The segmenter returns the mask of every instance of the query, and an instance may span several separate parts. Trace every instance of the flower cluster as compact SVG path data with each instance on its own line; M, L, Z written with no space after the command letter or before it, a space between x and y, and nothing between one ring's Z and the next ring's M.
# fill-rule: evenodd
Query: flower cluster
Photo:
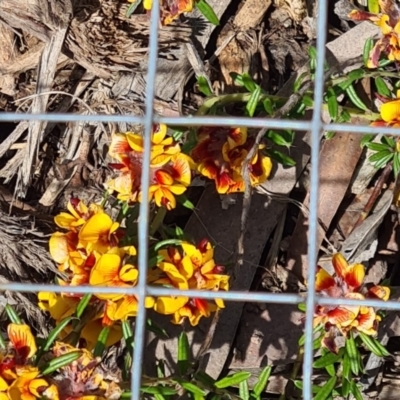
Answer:
M400 9L394 0L379 0L379 5L382 13L376 14L359 10L353 10L349 15L350 18L356 21L370 20L382 30L383 37L377 41L370 53L367 65L370 68L378 68L380 55L383 53L387 55L388 59L392 61L400 61L400 43L399 39L400 31Z
M247 156L254 143L254 139L248 137L246 128L201 127L198 131L198 143L192 151L191 155L198 166L198 172L207 177L215 181L216 186L218 193L225 194L244 191L245 185L242 173L244 163ZM261 151L263 146L261 145L248 166L251 183L253 186L263 183L269 177L272 167L271 159L263 155Z
M217 291L229 289L229 276L223 274L224 270L223 266L216 265L214 259L214 251L209 241L204 239L196 246L188 242L183 242L178 246L172 246L159 251L162 261L158 263L157 267L151 270L149 276L150 283L154 285L162 285L168 287L172 287L184 290L190 289L211 290ZM154 308L158 313L166 315L172 315L172 322L175 324L180 324L187 318L193 326L197 325L202 316L209 317L211 313L224 306L224 302L220 299L216 299L214 304L203 299L191 299L187 297L160 297L155 300Z
M113 221L100 205L92 204L88 207L80 200L74 198L69 201L68 207L69 213L63 212L55 217L56 224L67 232L55 232L50 239L49 244L51 257L58 263L58 267L66 279L58 279L58 285L71 287L81 285L131 287L135 285L138 277L138 271L130 261L136 254L136 250L133 246L119 247L121 239L125 233L118 223ZM82 330L82 337L86 339L90 348L96 341L98 335L103 327L114 325L114 322L126 319L129 315L135 315L137 306L137 299L129 296L105 295L98 295L93 297L91 304L97 307L98 311ZM70 293L57 294L42 292L38 294L40 308L49 311L54 320L59 321L73 314L81 297ZM116 325L109 337L109 344L116 343L121 337L120 329ZM71 328L67 327L65 334L69 333Z
M186 12L191 12L194 7L194 0L178 0L166 1L160 0L160 5L161 21L162 25L166 25L170 24L182 14ZM151 0L143 0L143 5L145 10L150 11L152 7L153 1ZM132 2L135 0L130 0L128 1Z
M332 257L332 263L336 274L332 276L322 268L318 266L318 271L316 277L316 291L324 296L349 299L359 299L372 298L381 299L385 301L389 299L390 293L389 288L384 286L373 286L367 289L363 285L365 274L365 267L361 264L350 265L339 252ZM314 323L315 326L324 325L326 332L325 336L323 340L323 345L332 351L336 351L335 344L333 340L334 335L334 331L338 331L346 337L350 330L354 330L369 335L375 335L380 317L372 307L362 306L323 306L319 305L316 309Z
M149 192L150 200L154 200L155 204L159 207L163 206L169 210L176 207L176 196L184 193L191 182L191 168L195 168L190 157L182 153L179 144L167 135L167 127L161 124L154 127L152 138L152 143L150 167L150 187ZM105 187L109 190L117 192L117 199L133 203L141 200L141 176L143 160L143 136L128 132L114 134L112 140L109 151L110 156L119 161L110 165L118 174L116 178L107 182Z
M380 96L384 101L380 109L381 119L371 123L371 126L385 126L396 127L400 126L400 90L398 90L396 94L396 99L391 99L383 98Z
M106 381L99 367L101 359L95 359L89 351L75 348L66 344L56 342L51 352L47 358L52 360L70 352L78 353L74 361L59 368L54 368L54 374L50 377L45 371L47 365L51 365L51 360L44 365L38 358L38 351L35 339L28 325L11 323L7 328L9 343L7 347L0 351L0 400L33 400L38 399L61 400L70 400L74 399L85 400L101 400L112 395L120 397L121 391L116 383Z

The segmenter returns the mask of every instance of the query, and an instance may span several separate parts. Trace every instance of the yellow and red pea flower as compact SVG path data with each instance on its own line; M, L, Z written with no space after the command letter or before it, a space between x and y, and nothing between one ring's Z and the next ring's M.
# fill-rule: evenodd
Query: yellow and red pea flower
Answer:
M386 54L389 60L394 61L400 61L400 43L399 39L400 31L400 9L394 0L379 0L379 5L382 13L376 14L359 10L353 10L348 16L355 21L359 21L368 20L372 22L380 28L383 35L382 39L379 39L371 51L369 57L367 64L368 68L375 68L379 66L379 58L382 53Z
M162 25L169 25L182 14L186 12L191 12L194 7L194 0L160 0L159 5L160 3L160 12L161 16L160 17ZM153 1L151 0L143 0L143 5L145 10L150 11L152 7ZM134 0L127 0L131 2Z
M201 127L198 131L198 143L191 153L193 159L198 166L198 172L204 176L215 181L217 191L221 194L225 194L244 191L245 185L242 173L244 163L247 156L254 143L254 139L248 137L246 128ZM250 174L251 185L255 186L264 182L268 179L272 168L272 163L270 158L262 154L261 150L264 146L260 145L256 153L248 166Z
M361 264L357 264L349 265L345 258L339 252L332 257L332 263L336 274L332 276L326 271L320 267L318 267L315 284L316 292L324 296L353 299L377 298L387 301L390 295L390 291L388 287L376 285L368 289L362 287L365 275L365 267ZM325 326L326 333L323 340L323 345L333 351L337 351L333 340L333 329L336 329L346 337L350 330L358 331L370 335L375 335L380 318L372 307L358 306L322 306L320 305L316 307L314 325L317 326L321 324Z
M188 289L229 290L229 276L223 274L224 268L215 264L214 259L214 252L212 246L207 240L203 240L196 246L188 242L184 242L178 246L171 246L165 249L160 250L159 253L163 260L151 271L149 279L151 284L173 287L184 290ZM181 324L186 318L193 326L197 325L202 316L209 317L211 313L220 308L224 308L224 302L220 299L216 299L214 303L201 299L192 299L180 296L178 297L160 297L155 300L154 309L158 313L166 315L172 315L172 322L175 324Z
M152 143L150 169L150 184L149 193L150 201L154 200L155 204L160 207L164 206L169 210L176 207L176 201L175 196L183 194L191 182L191 169L195 167L191 158L181 152L179 144L166 135L167 129L165 125L155 125L152 137ZM141 178L143 150L143 136L128 132L124 134L119 133L113 135L109 151L110 156L117 159L120 163L110 165L117 173L117 177L108 181L105 186L111 191L117 192L117 198L123 201L132 202L141 201Z

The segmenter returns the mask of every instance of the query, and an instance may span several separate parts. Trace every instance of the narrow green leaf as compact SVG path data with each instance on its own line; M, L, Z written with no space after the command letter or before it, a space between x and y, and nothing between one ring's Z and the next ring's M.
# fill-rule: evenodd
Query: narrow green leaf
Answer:
M281 146L285 146L287 147L291 145L293 143L287 140L282 134L272 130L269 130L266 135L268 139L269 139L275 144Z
M365 42L363 50L363 59L364 65L368 65L367 64L369 57L371 51L374 46L374 43L372 38L368 38Z
M103 328L100 333L95 346L93 353L94 357L102 357L105 349L106 347L107 340L109 336L110 332L110 327L103 327Z
M350 386L350 382L345 378L343 379L342 380L342 396L346 398L347 398L348 394L349 395L351 387Z
M273 149L268 149L267 153L270 157L274 159L278 162L282 164L287 167L292 167L296 165L296 162L289 156L277 150Z
M157 364L157 377L160 378L164 378L166 376L165 371L165 364L163 360L159 360Z
M91 299L92 295L93 294L85 294L81 299L79 302L75 312L76 317L79 319L82 317L83 313L85 310Z
M303 72L303 73L299 75L299 76L294 83L293 87L293 91L294 93L298 92L298 91L301 87L302 83L303 83L305 78L308 76L308 72Z
M201 396L205 396L206 394L206 392L194 384L190 382L185 381L180 379L175 379L176 382L186 390L191 393L196 394Z
M394 138L389 136L384 135L384 136L380 137L382 138L380 139L382 144L386 144L389 147L394 149L396 146L396 142Z
M5 310L8 317L11 322L15 324L22 324L22 322L20 318L16 312L11 305L7 304L5 307Z
M384 156L374 163L374 167L377 169L383 168L384 167L393 159L394 155L394 153L389 153L388 155Z
M79 359L83 352L79 351L72 351L54 359L45 364L41 369L41 374L43 375L47 375L64 367Z
M344 348L342 348L337 354L330 352L322 356L315 361L314 360L313 367L316 368L324 368L337 362L343 358L344 352Z
M149 318L146 322L146 326L147 330L154 333L159 337L168 339L170 337L169 336L166 330L159 325L153 320Z
M250 396L247 379L246 381L245 379L244 381L240 382L239 387L239 397L243 400L249 400Z
M196 379L200 382L208 386L214 386L215 380L209 375L205 372L200 370L196 372Z
M157 251L164 247L169 246L178 246L182 244L182 241L177 239L167 239L159 242L154 246L154 250Z
M264 391L267 384L272 370L272 366L266 366L262 371L259 376L257 381L254 386L252 391L256 396L260 396L263 391Z
M333 364L325 366L325 369L329 375L329 376L333 376L332 377L336 375L336 371L335 368Z
M316 60L317 56L317 51L316 47L312 46L310 46L308 50L308 53L311 60Z
M213 9L206 1L207 0L197 0L196 5L196 7L202 14L206 19L208 21L214 25L218 26L219 24L219 20Z
M345 345L346 355L347 353L349 364L350 362L350 368L353 373L353 374L357 376L359 372L358 355L359 353L355 343L355 341L351 331L350 330L348 338L346 338Z
M388 150L386 151L392 152L391 148L386 144L379 143L373 142L368 142L367 144L366 142L366 147L374 151L379 151L377 152L384 150Z
M334 90L330 87L327 92L328 100L328 108L329 114L332 120L335 121L337 120L338 116L339 105Z
M184 195L178 195L180 196L176 196L176 198L177 202L186 208L190 209L191 210L195 210L195 207L193 203Z
M355 381L351 381L353 382L350 382L350 390L353 395L355 399L356 400L362 400L364 399Z
M389 97L390 99L391 95L391 92L385 81L382 77L379 76L375 78L375 85L378 93L382 96Z
M157 394L166 396L175 395L177 394L177 391L175 389L168 387L159 386L155 387L153 386L149 386L151 387L141 387L140 391L143 393L148 394L152 394L156 395Z
M306 312L306 304L304 303L299 303L298 305L298 309L303 312Z
M213 94L211 89L206 78L203 76L198 76L197 79L197 83L199 87L200 92L204 94L206 96L210 96Z
M178 371L181 376L187 373L189 367L190 357L190 351L188 338L186 333L182 332L179 337L178 342Z
M336 132L334 131L326 131L325 134L325 138L328 140L332 139L335 136Z
M355 90L354 86L351 84L345 90L347 95L353 104L360 109L364 111L367 111L368 109L367 107L359 97Z
M400 153L396 152L394 155L393 160L393 169L394 175L396 178L400 171Z
M349 72L348 77L353 81L358 80L364 77L365 75L365 70L361 68L357 69L356 69Z
M391 149L388 149L387 146L385 150L381 150L375 153L369 157L369 161L372 163L376 162L389 155L393 155L393 153Z
M271 99L267 97L268 98L265 98L263 102L263 106L268 115L272 115L274 111L274 108L273 103Z
M258 104L259 99L261 94L261 88L262 87L258 86L257 87L251 95L249 100L246 105L246 112L249 117L253 117Z
M230 72L229 74L231 78L235 84L235 85L243 87L244 86L243 82L242 75L235 72Z
M350 381L351 377L351 365L348 354L346 353L344 354L342 365L342 373L343 377L349 381Z
M48 351L52 345L59 335L71 321L74 317L68 317L60 322L49 334L43 347L43 351Z
M381 345L378 341L370 336L363 333L364 332L359 332L359 336L364 344L371 352L380 357L383 357L391 355L390 354L385 347Z
M129 320L124 320L126 321L122 321L122 331L125 342L128 349L131 354L133 351L134 337L132 328L131 324Z
M374 134L367 134L365 135L364 135L360 143L361 148L367 145L375 136Z
M8 348L7 347L6 343L2 334L0 332L0 349L4 350L4 349Z
M314 398L314 400L324 400L328 398L332 393L334 389L336 384L337 378L336 376L333 376L323 385L321 390L318 392Z
M251 76L247 73L243 73L241 77L242 79L243 84L245 87L249 92L253 92L259 87L254 81Z
M128 8L126 12L126 18L130 18L130 16L134 13L137 8L142 2L142 0L133 0L133 1Z
M313 107L314 103L313 98L308 95L304 95L301 101L302 101L303 104L307 107Z
M316 394L322 390L322 387L317 385L312 385L312 393L315 394ZM296 387L297 388L301 390L303 389L303 381L297 380L293 381L293 382Z
M219 380L219 381L215 382L214 386L219 389L221 389L240 384L240 382L241 382L248 379L251 375L251 373L243 371L241 371L229 376L228 376Z

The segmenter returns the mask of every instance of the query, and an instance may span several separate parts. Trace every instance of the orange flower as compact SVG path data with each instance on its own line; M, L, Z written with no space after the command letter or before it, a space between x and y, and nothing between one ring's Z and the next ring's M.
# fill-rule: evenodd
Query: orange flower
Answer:
M363 300L367 297L379 298L386 301L389 298L390 292L389 288L382 286L374 286L366 290L362 286L365 275L365 270L362 264L349 265L343 256L339 252L332 257L332 262L335 272L335 276L332 276L319 266L316 277L316 291L325 296L340 298L357 299ZM356 306L319 306L316 307L314 322L315 327L321 324L325 326L326 333L322 343L332 351L336 351L332 334L332 329L338 329L345 337L351 329L371 335L377 334L377 326L380 319L372 307Z
M173 1L160 0L161 16L161 21L162 25L168 25L182 14L186 12L190 12L193 10L194 2L193 0L171 0ZM153 2L152 0L144 0L143 5L146 10L151 10ZM134 0L128 0L132 2Z
M395 61L400 61L400 44L399 40L400 28L400 9L394 0L379 0L379 5L382 13L376 14L358 10L353 10L349 15L350 18L356 21L370 20L372 22L380 28L384 38L379 39L370 53L367 65L370 68L375 68L379 66L379 59L382 52L386 54L389 60Z
M243 164L248 154L254 143L254 139L248 138L246 128L219 128L213 127L209 128L201 127L198 132L198 144L192 151L192 156L194 160L198 165L198 171L206 177L215 181L217 192L223 194L244 191L244 181L242 176ZM253 186L263 183L268 178L272 168L272 164L270 159L261 153L262 146L260 144L259 149L249 164L250 179Z
M16 324L10 323L7 328L8 337L10 341L12 347L15 351L16 355L16 363L19 365L23 365L29 359L33 357L36 353L37 349L34 337L29 326L22 324Z
M213 257L213 249L208 240L202 240L197 247L190 243L186 242L182 242L180 246L169 247L166 249L160 250L158 254L162 257L163 261L158 264L157 268L152 270L150 273L149 279L152 284L173 287L181 289L228 290L229 288L229 277L222 274L224 268L220 266L216 266ZM155 300L154 307L155 311L165 315L172 315L172 322L176 324L180 324L187 318L193 326L197 325L201 317L209 317L211 313L220 308L224 308L224 302L217 298L214 303L201 299L190 299L186 297L160 297Z
M372 122L370 126L383 126L400 127L400 90L398 90L396 94L396 99L386 99L387 101L382 104L380 109L381 117L383 119Z

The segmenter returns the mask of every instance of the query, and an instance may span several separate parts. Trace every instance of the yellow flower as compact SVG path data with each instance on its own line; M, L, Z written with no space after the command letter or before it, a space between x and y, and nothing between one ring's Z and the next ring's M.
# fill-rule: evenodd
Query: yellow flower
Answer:
M11 343L13 348L16 352L17 362L20 365L24 364L27 360L31 358L36 354L37 348L36 344L35 339L31 331L30 327L24 324L18 324L10 323L7 328L8 337Z
M69 297L51 292L39 292L38 296L39 302L39 307L43 310L48 311L53 319L57 321L60 321L70 316L74 313L79 302L79 298Z
M50 385L46 380L42 378L38 378L39 372L38 368L32 367L23 367L18 370L18 378L12 383L8 389L8 395L11 400L34 400L42 398L44 392Z
M99 259L91 272L89 281L90 285L96 286L119 287L130 287L135 286L138 278L138 270L133 264L124 264L119 254L104 254ZM100 299L118 300L123 297L123 294L95 294Z
M375 68L379 66L379 59L382 52L386 53L389 60L400 60L400 44L399 40L400 28L400 8L394 0L379 0L379 5L382 13L376 14L359 10L353 10L349 15L350 18L356 21L370 20L372 22L380 28L384 38L379 39L371 51L369 57L367 64L368 68Z
M253 138L248 138L246 128L211 128L201 127L198 132L198 144L192 151L192 156L194 160L198 165L198 171L204 176L215 181L217 192L223 194L238 192L243 192L245 187L242 173L245 160L254 143ZM260 145L256 153L248 165L251 183L254 186L265 182L268 178L272 169L272 164L271 159L263 155L261 150L264 146Z

